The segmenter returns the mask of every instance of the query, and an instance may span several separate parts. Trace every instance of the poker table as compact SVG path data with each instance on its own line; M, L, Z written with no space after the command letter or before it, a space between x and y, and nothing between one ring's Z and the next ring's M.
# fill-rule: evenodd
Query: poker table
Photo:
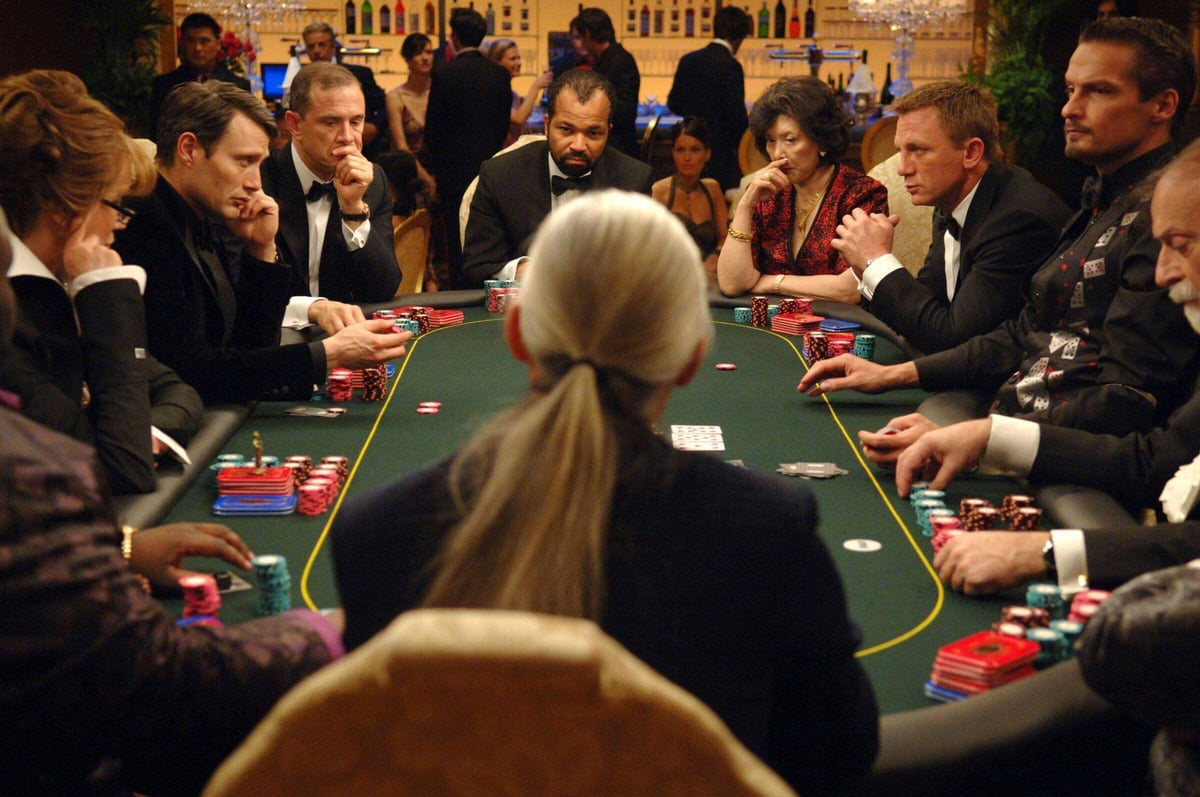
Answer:
M898 497L891 476L862 460L853 433L859 429L879 429L895 416L913 411L927 394L905 390L874 397L847 392L812 400L794 389L805 368L800 339L734 323L732 307L747 302L714 297L715 340L695 381L675 393L657 428L668 437L672 425L720 425L725 449L711 454L784 481L775 469L784 462L831 462L847 473L806 483L820 503L820 532L842 577L852 617L864 633L858 656L873 684L882 715L881 753L863 794L1014 794L1010 777L1022 779L1021 793L1128 793L1144 774L1146 731L1119 717L1084 685L1073 662L963 702L939 707L922 694L937 648L992 625L1004 604L1024 601L1020 592L989 599L968 598L944 588L931 567L932 551L907 501ZM395 362L384 401L331 404L325 401L260 403L222 444L203 449L252 456L251 434L259 432L269 455L348 456L350 472L338 500L322 516L220 518L238 531L255 552L285 555L292 577L292 605L326 608L338 605L328 541L329 528L344 502L448 456L488 418L526 393L526 371L509 356L502 337L503 317L483 312L481 291L417 296L383 305L463 306L464 324L431 331L411 342L407 356ZM212 519L216 474L204 466L162 521ZM864 322L864 330L878 333L876 361L896 363L914 354L904 341L857 308L815 303L815 312ZM948 506L969 495L999 502L1005 494L1028 491L1025 485L1000 477L962 476L947 492ZM257 589L223 594L222 621L234 624L257 616ZM299 417L287 412L296 407L344 407L347 412L335 418ZM1067 757L1048 771L1044 765L1046 744ZM438 414L417 414L418 404L432 400L443 404ZM199 559L186 564L200 570L220 569L220 563ZM1067 505L1081 502L1076 488L1065 488ZM169 611L180 612L180 601L165 601ZM716 363L735 363L736 370L717 370Z

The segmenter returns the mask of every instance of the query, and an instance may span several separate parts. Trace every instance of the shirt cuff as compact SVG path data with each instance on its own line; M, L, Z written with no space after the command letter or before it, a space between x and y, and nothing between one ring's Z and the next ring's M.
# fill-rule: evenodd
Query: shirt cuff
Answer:
M365 246L369 237L371 226L371 222L369 218L361 223L356 229L352 229L345 220L342 221L342 228L343 236L347 246L348 251L357 251Z
M990 416L991 429L986 450L980 464L989 471L1023 476L1028 474L1036 457L1040 440L1040 426L1035 422L994 414Z
M324 300L324 297L294 296L289 299L281 325L283 328L302 329L313 325L308 316L309 307L315 302Z
M133 279L138 285L139 293L144 293L146 274L142 267L135 265L123 265L101 268L86 272L74 278L67 287L68 295L72 299L85 288L103 281L122 279Z
M905 268L893 254L889 253L876 258L864 271L861 280L860 291L864 298L870 300L879 283L894 271Z
M518 266L524 261L529 258L522 256L509 261L497 272L493 275L493 279L502 280L515 280Z
M1050 532L1054 548L1054 556L1059 585L1064 595L1069 596L1088 588L1088 576L1086 556L1086 545L1083 533L1080 529L1057 529Z

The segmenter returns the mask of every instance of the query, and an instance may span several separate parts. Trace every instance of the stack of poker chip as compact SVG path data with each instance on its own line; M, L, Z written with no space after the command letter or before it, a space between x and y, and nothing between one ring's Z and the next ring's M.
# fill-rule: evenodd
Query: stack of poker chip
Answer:
M328 494L328 483L311 483L307 481L299 486L298 491L297 511L301 514L308 516L317 516L323 514L329 505L327 498Z
M430 322L428 309L424 307L413 307L413 318L416 320L419 334L424 336L430 329Z
M343 484L349 473L349 461L347 457L343 455L327 455L322 457L321 462L322 466L331 466L335 468L339 478L339 482Z
M825 333L818 331L814 331L805 333L804 337L805 347L805 355L810 363L814 363L829 358L829 349L828 340Z
M782 312L771 318L770 325L773 332L803 337L806 333L819 331L819 325L824 317L809 315L801 315Z
M491 313L499 312L500 297L505 295L505 290L498 285L487 288L487 295L485 309Z
M284 465L293 467L294 480L297 485L302 483L308 476L312 468L313 464L312 458L307 455L293 455L286 457Z
M364 401L371 402L383 401L387 392L387 372L386 363L362 369L363 391L362 397Z
M1050 619L1055 620L1065 619L1066 613L1065 600L1061 589L1057 584L1041 583L1028 585L1026 593L1026 601L1028 606L1045 609Z
M779 312L783 313L796 314L797 312L798 300L794 298L785 298L780 300L778 307L779 307Z
M1025 605L1011 605L1001 608L1001 622L1017 623L1027 629L1038 627L1047 627L1051 619L1048 611L1044 608Z
M917 519L924 536L932 538L934 536L935 524L940 521L952 523L948 528L961 529L961 525L959 520L952 510L944 506L929 508ZM947 527L943 525L943 534Z
M335 487L340 489L345 477L336 464L323 462L314 467L310 474L309 480L320 478L325 478L329 479L334 483Z
M398 317L395 321L395 329L400 332L408 331L415 337L419 336L420 332L418 321L410 316Z
M931 534L931 544L935 553L939 552L950 540L964 533L959 518L953 515L946 516L935 516L930 518Z
M204 574L195 574L180 578L178 582L183 594L184 605L183 610L183 617L187 618L200 616L216 618L221 608L221 601L216 581L212 575Z
M395 320L397 316L395 309L381 309L373 312L371 317L374 319L379 319L383 318L391 320Z
M336 368L330 372L327 382L327 394L332 401L341 402L351 400L353 392L353 374L350 369Z
M1036 529L1040 522L1042 515L1042 509L1035 507L1018 507L1012 514L1010 518L1010 525L1013 530L1022 531L1028 531Z
M491 290L501 288L501 281L497 279L488 279L483 281L483 286L485 293L485 309L492 310L488 305L490 300Z
M828 356L832 358L844 354L853 353L855 345L855 337L853 333L845 332L824 332L828 343Z
M781 312L781 305L777 304L768 304L768 320L772 319Z
M990 630L985 630L939 648L926 688L926 694L932 698L944 701L961 699L970 695L986 691L1034 674L1033 663L1040 651L1039 645L1031 640Z
M925 536L932 536L932 525L930 519L930 513L935 510L946 509L945 505L943 501L937 498L931 497L923 497L913 502L913 506L916 516L918 525L920 526Z
M1078 593L1072 598L1068 619L1079 623L1086 624L1099 608L1099 606L1112 594L1105 590L1090 589Z
M967 518L974 509L985 507L990 507L991 503L986 499L970 497L960 499L959 512L960 517Z
M964 517L963 526L966 531L977 531L992 530L1000 528L1000 511L991 506L980 506L973 509Z
M876 340L876 336L868 333L855 334L854 343L854 354L862 359L873 360L875 351Z
M796 313L803 315L812 315L812 298L797 297L796 300Z
M266 616L277 615L290 610L291 606L290 595L291 581L286 560L283 556L272 554L255 556L252 560L253 568L259 588L259 613Z
M734 308L734 323L748 325L751 321L751 309L747 307Z
M754 296L751 300L751 325L760 328L767 328L770 322L769 311L769 302L766 296Z
M1011 523L1014 516L1019 508L1028 507L1032 507L1034 502L1032 496L1024 495L1015 494L1005 496L1000 507L1001 515L1003 518Z

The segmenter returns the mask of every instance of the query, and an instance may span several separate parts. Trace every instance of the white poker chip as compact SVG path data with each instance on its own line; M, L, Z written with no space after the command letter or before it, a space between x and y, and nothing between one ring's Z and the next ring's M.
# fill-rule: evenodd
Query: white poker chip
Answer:
M843 542L843 547L848 550L853 552L866 553L876 552L882 549L882 544L878 541L867 539L858 538L856 539L849 539Z

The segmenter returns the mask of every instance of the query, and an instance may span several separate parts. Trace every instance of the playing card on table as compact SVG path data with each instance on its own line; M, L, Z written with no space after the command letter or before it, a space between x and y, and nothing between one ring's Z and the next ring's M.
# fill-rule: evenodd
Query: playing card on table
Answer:
M717 425L671 425L672 444L679 450L698 451L725 451L722 428Z

